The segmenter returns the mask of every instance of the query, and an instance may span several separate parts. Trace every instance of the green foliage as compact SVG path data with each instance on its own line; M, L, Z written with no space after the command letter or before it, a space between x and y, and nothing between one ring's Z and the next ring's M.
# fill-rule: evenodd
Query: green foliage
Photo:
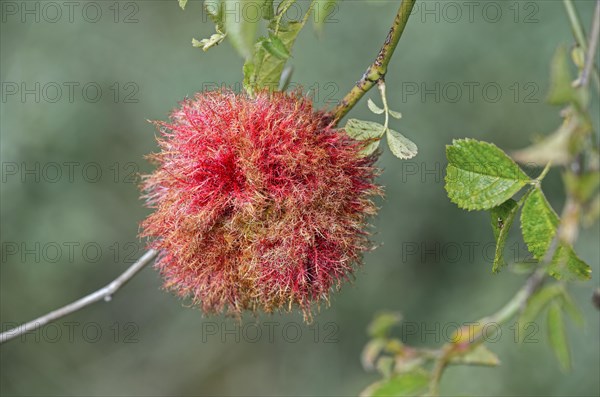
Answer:
M401 323L402 317L398 312L382 312L375 316L368 328L368 333L371 338L365 346L362 353L361 360L365 369L378 371L382 375L383 380L376 382L365 389L360 395L365 396L423 396L436 388L440 378L435 376L437 367L442 363L444 365L497 366L500 362L497 356L479 341L458 341L437 349L417 348L405 345L392 335L393 328Z
M536 320L546 310L546 319L549 342L563 370L570 370L570 354L567 341L564 321L563 312L567 313L580 327L583 323L583 319L579 310L576 306L562 283L554 283L543 287L531 297L528 301L524 311L520 315L518 322L521 331L525 330L527 326Z
M561 306L557 302L553 302L550 306L547 313L547 322L549 341L552 348L560 364L562 369L566 371L570 369L571 365L570 351L569 350L565 327L563 319Z
M369 98L367 102L367 103L369 110L375 114L382 114L384 113L384 109L379 107Z
M563 179L567 191L581 202L586 202L590 200L600 185L600 171L596 170L581 174L576 176L570 173L564 173Z
M530 251L537 260L543 260L554 241L560 221L558 216L547 201L540 187L541 180L531 180L508 155L492 144L469 139L454 140L453 145L447 147L448 165L446 179L446 188L449 198L460 207L470 210L490 210L492 228L496 242L496 250L492 269L495 273L504 265L503 252L507 237L519 209L522 204L521 225L523 237ZM591 274L589 266L579 258L568 244L562 241L556 241L557 247L547 271L557 279L589 279ZM511 197L527 184L535 184L534 188L526 193L518 203ZM592 178L590 184L595 185Z
M577 257L573 249L565 243L555 238L560 221L558 216L554 211L539 188L535 188L524 203L523 210L521 216L521 226L524 240L527 245L529 250L537 260L543 260L547 252L553 243L558 245L550 263L549 269L549 273L556 278L580 279L585 280L591 278L591 269L587 264Z
M502 266L506 265L503 255L504 247L511 227L520 207L520 206L514 199L509 199L499 206L495 207L490 210L491 224L496 242L496 246L492 272L498 272Z
M262 9L263 7L263 19L269 21L273 19L275 15L274 10L273 0L265 0Z
M484 210L499 206L510 198L529 182L530 178L524 173L512 159L496 146L492 144L471 139L453 140L453 145L448 146L446 151L448 162L445 187L451 200L461 208L469 210Z
M521 216L521 227L524 239L530 252L533 254L536 259L541 260L550 246L559 223L559 217L550 206L541 190L536 187L524 204Z
M575 88L572 83L574 79L570 70L569 59L567 50L565 46L560 46L556 51L551 64L551 83L549 93L547 99L548 103L555 105L562 105L574 103L583 108L588 101L586 92Z
M208 38L198 40L192 38L192 45L205 51L221 43L227 37L232 45L245 60L243 69L244 77L244 88L251 93L260 88L277 89L286 62L291 56L291 50L297 36L311 14L315 12L315 28L321 28L324 20L334 1L314 1L310 3L310 7L301 20L286 20L285 13L297 0L283 0L275 7L273 0L263 0L260 7L252 7L252 11L258 9L261 15L253 16L246 15L247 9L244 4L245 0L204 0L205 11L214 23L216 32ZM267 36L255 39L261 25L261 20L266 22ZM179 0L179 4L182 9L186 6L187 0Z
M487 348L484 344L479 344L471 349L465 354L453 356L450 360L450 363L455 364L473 365L482 366L498 366L500 363L498 356Z
M553 300L558 298L564 293L564 289L559 283L554 283L543 287L534 294L529 299L525 308L520 315L518 321L520 327L522 328L535 321L536 319Z
M366 156L370 155L376 151L379 146L380 140L385 132L384 126L378 123L370 121L366 121L355 119L349 119L344 127L344 129L349 136L355 140L364 141L366 145L362 152Z
M389 109L388 110L388 114L393 117L393 118L398 119L402 118L402 114L399 112Z
M412 158L417 155L418 149L416 144L398 132L388 128L386 136L388 145L391 151L397 158L404 159L408 159Z
M344 129L349 136L356 140L363 141L367 144L363 150L363 155L369 155L376 151L379 146L380 141L385 133L388 145L392 153L397 157L401 159L409 159L416 155L418 150L416 145L411 141L398 132L385 127L385 126L375 122L353 119L349 119L345 125ZM372 106L377 106L373 104Z
M194 38L192 40L192 44L194 47L201 48L204 52L211 48L221 43L225 38L226 34L220 30L219 25L216 28L216 33L212 35L206 39L198 40Z
M376 338L384 338L388 337L390 333L393 326L397 325L401 322L402 318L401 314L396 312L383 312L376 316L369 326L368 331L369 336Z
M559 244L557 249L548 268L549 274L560 280L572 281L579 280L583 281L591 279L591 269L587 263L586 263L577 256L572 247L562 242Z
M245 9L243 5L243 1L235 0L222 0L223 14L222 20L227 34L232 45L242 57L247 58L251 56L258 27L258 18L249 18L245 13Z
M591 276L591 268L578 257L572 246L576 240L580 221L584 225L595 221L600 213L600 160L593 131L589 106L590 99L583 72L586 52L581 49L586 46L582 42L570 54L581 75L574 81L566 48L561 46L556 52L551 64L551 85L547 100L551 104L562 106L561 116L563 121L559 128L527 148L514 152L513 158L493 144L470 139L458 139L448 146L446 152L448 162L445 187L451 201L466 210L489 210L492 230L496 243L492 271L497 272L506 264L503 253L511 228L521 208L520 222L523 239L538 264L520 264L519 269L532 275L518 293L500 310L476 323L476 337L464 337L463 333L456 333L452 342L434 350L412 348L397 342L398 348L394 351L388 348L391 319L377 318L373 324L386 332L370 333L373 338L365 350L372 368L377 368L385 379L368 388L364 395L393 394L393 385L401 382L401 376L410 376L414 370L429 376L428 394L437 394L441 372L449 364L484 365L499 365L498 357L484 346L481 334L482 324L505 323L521 312L517 326L517 332L523 332L545 312L549 342L562 369L567 371L572 366L563 313L567 313L578 325L584 324L581 313L568 293L565 281L588 280ZM542 190L542 181L552 165L564 166L563 178L567 200L560 218L550 205ZM382 95L383 109L369 99L368 108L375 114L385 114L384 130L388 133L388 144L393 131L388 128L389 116L396 117L388 108L385 96L385 85L378 83ZM538 178L532 179L514 161L546 166ZM544 285L546 273L560 281ZM426 368L432 362L436 363L430 371ZM592 76L597 79L597 71L592 69ZM525 186L529 186L524 193L520 193ZM564 1L568 9L570 1Z
M584 319L580 309L575 303L572 298L565 289L561 295L560 304L564 312L568 314L575 324L580 327L583 327L584 323Z
M544 164L551 163L554 165L567 165L572 159L575 151L573 149L577 145L573 138L574 136L579 135L578 131L581 127L581 119L578 117L573 108L569 108L563 112L564 116L564 120L560 127L530 146L513 153L513 158L518 162L525 164Z
M414 157L418 153L418 149L415 143L400 133L389 128L389 117L391 116L397 119L402 118L401 113L389 109L385 93L385 84L381 81L378 85L381 95L383 103L383 108L379 107L369 98L367 102L367 106L371 112L377 115L385 114L384 125L372 122L361 122L363 127L372 130L368 133L361 133L353 132L349 134L357 139L364 140L360 138L364 136L369 136L369 139L378 139L366 148L365 153L369 154L375 151L379 145L379 141L385 132L388 145L393 155L400 159L409 159ZM351 129L355 125L350 125Z
M244 65L244 85L247 91L252 92L258 89L264 88L277 89L285 64L291 53L291 49L295 41L298 34L304 25L304 21L292 21L273 25L268 37L260 38L254 47L254 52L252 56L247 59Z
M264 88L277 89L280 83L282 73L286 62L291 56L291 50L300 31L305 25L307 20L316 8L313 1L309 9L301 20L286 20L284 17L287 11L297 0L284 0L278 4L277 9L273 12L273 1L265 1L265 8L267 12L263 13L264 19L268 20L268 37L261 37L255 45L252 54L247 57L244 66L244 87L249 92Z
M260 41L263 46L267 52L280 60L287 60L290 56L290 52L286 45L279 37L269 33L269 37Z
M209 17L215 24L215 33L208 38L199 40L192 38L192 46L200 48L205 51L221 43L227 35L225 30L223 8L223 0L204 0L204 7L205 11ZM179 3L180 7L184 10L187 0L180 0Z
M415 396L422 395L427 392L430 379L429 373L421 369L412 370L414 371L394 375L388 379L375 383L361 393L361 396L368 397L399 396Z

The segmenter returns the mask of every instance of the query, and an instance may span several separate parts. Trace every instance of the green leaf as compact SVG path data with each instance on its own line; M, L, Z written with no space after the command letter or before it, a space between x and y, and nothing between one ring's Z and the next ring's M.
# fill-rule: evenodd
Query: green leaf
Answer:
M366 121L355 119L349 119L344 127L344 129L348 135L355 140L364 141L366 145L362 151L362 156L368 156L375 152L379 146L381 137L382 137L385 131L384 126L376 122Z
M179 5L182 10L184 10L188 0L178 0Z
M388 379L371 385L361 393L361 396L368 397L397 396L417 396L425 394L428 389L428 385L430 378L430 374L420 368L419 368L412 371L395 375Z
M535 321L535 320L547 305L552 301L562 295L564 291L562 285L555 283L543 287L530 297L526 304L525 308L521 314L518 321L519 328L524 329L529 324Z
M559 218L547 201L542 191L536 187L525 201L521 217L521 226L524 240L527 245L529 250L537 260L541 260L550 246L559 224Z
M551 63L551 79L549 93L547 99L548 103L555 105L564 105L570 103L575 103L584 109L588 99L584 90L579 90L573 87L573 77L570 70L569 58L567 50L565 46L561 46L556 51Z
M577 129L579 122L576 117L567 117L556 131L544 137L537 142L523 149L514 152L513 157L518 163L525 164L544 165L551 162L554 165L565 165L571 162L572 156L570 148L570 144L573 134Z
M560 221L558 216L547 201L541 189L535 188L525 201L521 215L521 227L524 240L533 256L539 260L543 259L551 245L557 230ZM554 254L548 269L549 274L558 279L576 279L585 280L591 278L591 269L587 264L577 257L572 248L563 243L559 243Z
M563 320L561 306L555 302L550 305L547 315L547 321L549 341L552 348L563 370L566 371L570 370L571 365L570 354L565 327Z
M261 40L262 45L267 51L270 54L281 60L285 60L290 57L290 53L283 42L282 42L280 38L271 34L268 39Z
M249 0L223 0L223 20L226 32L230 41L239 54L245 58L249 58L252 54L253 47L259 19L245 15L245 11L244 2Z
M206 12L212 21L221 28L223 28L223 0L204 0L204 8Z
M597 190L600 185L600 171L591 171L579 175L569 172L565 172L563 175L563 180L569 193L577 198L577 200L583 203L587 202Z
M297 0L282 0L277 6L276 16L279 17L284 16L287 11Z
M263 19L267 20L271 20L273 19L275 15L273 5L274 1L272 0L265 0L263 5L262 7L263 11L262 16L263 14Z
M243 73L244 77L243 81L243 85L247 92L252 93L255 85L255 66L252 60L248 58L243 66Z
M571 58L572 62L576 65L579 70L583 70L585 62L585 52L581 46L577 45L572 48L571 53Z
M498 206L509 199L531 180L520 168L516 163L501 150L493 144L470 139L453 140L453 144L447 147L446 153L448 160L445 188L451 201L461 208L469 210L485 210Z
M384 109L380 108L369 98L367 102L368 107L370 111L376 114L382 114L384 111Z
M376 151L379 147L380 143L380 140L376 140L366 144L364 148L361 151L361 155L364 156L369 156L376 152Z
M378 139L382 137L385 131L384 126L378 123L374 122L355 119L349 119L345 125L344 129L349 136L357 140Z
M516 201L512 199L509 199L499 206L495 207L490 210L491 224L496 242L495 254L493 264L492 271L496 273L499 271L502 266L506 265L503 255L505 243L511 227L520 207Z
M215 23L215 27L216 33L205 39L199 40L192 38L192 46L203 49L205 51L221 43L226 36L225 28L223 20L223 4L221 0L204 0L204 6L205 10L210 19Z
M365 346L361 354L361 362L363 366L366 370L370 370L374 369L377 361L377 359L384 349L388 341L384 338L374 338L369 341Z
M415 143L408 139L398 132L388 128L387 135L387 142L390 149L395 156L401 159L409 159L414 157L418 153L418 149Z
M246 63L251 63L254 65L252 69L252 74L248 75L246 71L251 69L245 68L244 79L246 89L251 91L257 89L264 88L277 89L286 61L281 56L277 56L272 52L267 51L261 40L255 46L254 53L251 59L247 59ZM277 34L272 33L270 38L275 37L276 42L273 41L266 47L280 55L287 54L288 57L298 34L304 25L304 21L301 22L289 22L279 28Z
M485 366L498 366L500 363L500 361L496 354L491 351L485 346L483 344L479 344L464 354L451 357L450 364L474 365Z
M565 46L560 46L555 52L551 64L551 80L550 89L547 100L550 104L559 105L568 103L572 101L575 95L575 90L572 86L573 78L570 72L567 51Z
M571 247L561 243L558 247L548 268L548 273L558 280L565 280L569 281L580 280L589 280L591 277L591 269L588 264L579 258Z
M382 374L384 378L390 378L392 375L394 367L395 361L396 360L392 357L388 356L382 356L384 357L380 357L377 361L376 368L378 372Z
M391 110L388 109L388 111L389 115L396 119L400 119L402 118L402 114L399 112L398 112Z
M584 318L582 313L570 295L566 290L563 290L563 294L562 294L560 303L562 308L564 312L568 314L578 327L582 327L584 324Z
M192 46L199 48L201 48L204 52L211 48L219 44L223 41L226 36L223 32L218 31L207 39L197 40L194 37L192 40Z
M392 327L400 323L402 319L402 315L397 312L382 312L375 317L372 321L368 327L368 333L371 337L376 338L383 338L388 337Z

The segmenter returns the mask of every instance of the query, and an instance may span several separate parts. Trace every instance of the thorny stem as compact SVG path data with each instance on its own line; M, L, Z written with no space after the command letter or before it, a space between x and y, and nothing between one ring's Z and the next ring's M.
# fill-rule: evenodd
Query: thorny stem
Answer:
M352 89L331 112L332 117L336 123L346 115L356 104L375 84L384 79L389 62L403 33L416 0L403 0L399 8L386 39L375 60L367 69L361 78Z
M110 301L113 295L136 274L155 259L158 253L157 251L150 249L143 256L118 277L106 286L82 298L63 307L48 313L36 319L4 332L0 334L0 344L41 327L60 318L70 314L101 300Z

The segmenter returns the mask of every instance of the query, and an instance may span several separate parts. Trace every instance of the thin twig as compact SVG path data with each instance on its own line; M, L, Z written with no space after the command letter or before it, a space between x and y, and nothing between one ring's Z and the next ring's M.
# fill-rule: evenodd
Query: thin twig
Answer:
M567 15L569 19L572 31L575 38L580 47L585 51L587 51L587 42L585 37L585 33L583 29L576 9L572 1L573 0L563 0Z
M143 256L118 277L106 286L82 298L63 307L48 313L36 319L16 327L0 334L0 344L41 327L60 318L77 311L100 300L110 301L113 295L125 284L142 269L156 258L158 252L154 250L148 250Z
M588 44L583 26L580 19L572 0L563 0L563 2L571 27L576 42L586 55L588 52ZM600 91L600 76L597 69L592 66L590 72L593 76L597 91Z
M594 12L594 16L591 29L588 49L586 53L585 62L584 68L582 72L581 77L578 82L580 87L587 87L592 69L594 65L600 31L600 0L596 0L596 6Z
M364 95L367 92L378 82L384 78L387 71L388 64L403 33L416 0L403 0L395 17L394 22L380 51L376 59L367 69L361 78L352 89L331 112L333 119L337 122L347 114Z

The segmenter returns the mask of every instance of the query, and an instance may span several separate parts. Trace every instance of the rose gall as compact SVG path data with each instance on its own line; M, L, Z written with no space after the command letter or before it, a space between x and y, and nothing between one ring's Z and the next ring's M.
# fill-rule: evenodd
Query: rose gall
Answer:
M330 290L338 289L360 263L364 252L371 248L366 230L368 217L374 215L377 209L371 199L383 192L374 182L379 170L374 166L375 156L364 157L360 153L364 146L333 126L325 112L314 110L311 101L299 93L258 92L253 97L223 90L199 93L192 99L186 99L171 113L169 122L157 122L162 136L157 140L161 151L148 157L158 166L154 172L143 177L142 187L147 206L155 210L141 224L141 237L149 237L151 247L160 251L156 266L164 279L164 286L181 297L189 298L206 313L224 312L239 315L243 310L272 312L279 309L289 310L296 304L308 319L311 315L311 303L327 302Z

